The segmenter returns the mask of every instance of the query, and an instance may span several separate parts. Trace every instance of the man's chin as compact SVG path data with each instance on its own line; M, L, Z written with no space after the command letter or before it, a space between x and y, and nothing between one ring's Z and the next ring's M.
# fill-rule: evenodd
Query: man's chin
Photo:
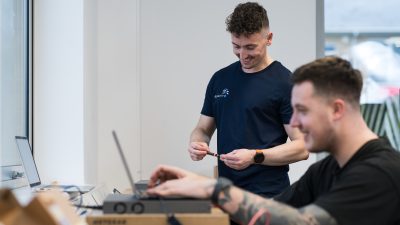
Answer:
M306 149L311 153L320 153L326 151L321 147L320 147L313 145L306 145Z
M321 149L319 149L312 148L307 150L311 153L320 153L325 151Z
M250 61L245 63L246 62L240 61L241 62L241 66L246 69L249 69L253 67L254 66Z
M307 141L307 138L306 141L305 146L307 150L311 153L317 153L322 152L321 148L320 148L314 144Z

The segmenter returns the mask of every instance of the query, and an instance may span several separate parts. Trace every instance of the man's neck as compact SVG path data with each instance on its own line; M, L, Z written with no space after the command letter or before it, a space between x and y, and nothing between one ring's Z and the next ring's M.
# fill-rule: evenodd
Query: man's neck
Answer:
M338 163L340 167L343 167L364 144L373 139L379 138L378 136L371 131L367 126L361 116L360 118L353 119L340 128L341 131L338 135L334 149L336 149L332 153Z

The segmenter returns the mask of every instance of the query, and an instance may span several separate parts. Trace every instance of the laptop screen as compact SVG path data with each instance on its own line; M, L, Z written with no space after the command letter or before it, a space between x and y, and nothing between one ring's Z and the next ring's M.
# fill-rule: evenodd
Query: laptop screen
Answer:
M123 163L123 165L128 177L132 190L133 194L138 196L139 195L139 191L135 184L133 180L133 178L131 174L124 154L118 138L116 133L113 129L112 134L117 147L119 153Z
M30 145L28 139L25 137L18 137L17 135L16 140L17 145L21 158L21 159L25 169L26 176L31 187L33 187L37 185L40 185L40 180L36 165L35 164L32 153Z

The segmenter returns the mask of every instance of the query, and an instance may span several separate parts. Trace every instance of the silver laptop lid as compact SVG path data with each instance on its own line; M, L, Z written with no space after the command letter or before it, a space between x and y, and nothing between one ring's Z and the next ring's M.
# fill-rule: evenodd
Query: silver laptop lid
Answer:
M125 170L129 179L130 184L132 189L133 194L137 196L139 196L138 189L137 189L133 180L133 178L130 172L126 159L124 154L117 136L116 132L113 129L112 134L117 147L119 153L123 163L124 167Z
M26 176L31 187L39 186L41 183L37 168L33 158L31 147L27 138L27 137L16 136L15 138L16 142L25 171Z

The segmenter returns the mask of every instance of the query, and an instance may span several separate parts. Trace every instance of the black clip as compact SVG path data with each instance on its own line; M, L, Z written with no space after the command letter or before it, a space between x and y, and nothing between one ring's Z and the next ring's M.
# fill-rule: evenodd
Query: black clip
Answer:
M168 215L168 224L171 225L181 225L181 222L174 216L175 215L171 213L169 214Z

